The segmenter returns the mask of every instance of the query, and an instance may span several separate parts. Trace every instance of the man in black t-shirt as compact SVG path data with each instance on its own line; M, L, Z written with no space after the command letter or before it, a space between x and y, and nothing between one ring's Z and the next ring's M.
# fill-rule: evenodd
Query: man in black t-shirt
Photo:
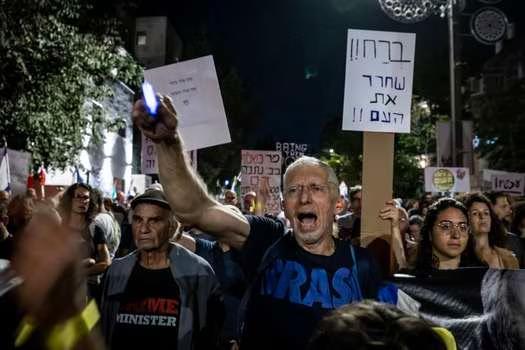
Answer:
M284 176L283 204L285 214L293 229L285 235L285 228L283 224L270 218L253 216L247 218L219 203L208 195L204 186L187 162L177 126L177 116L170 99L166 96L161 99L161 105L155 120L149 116L142 100L136 102L133 113L135 123L145 135L156 143L160 179L172 208L177 216L185 223L196 226L203 231L212 234L233 248L242 249L246 276L252 281L243 326L241 349L270 348L303 349L317 322L327 312L341 305L366 298L374 298L378 292L379 276L374 262L364 249L352 247L349 243L335 240L332 234L332 228L339 191L335 172L325 163L312 157L302 157L288 167Z

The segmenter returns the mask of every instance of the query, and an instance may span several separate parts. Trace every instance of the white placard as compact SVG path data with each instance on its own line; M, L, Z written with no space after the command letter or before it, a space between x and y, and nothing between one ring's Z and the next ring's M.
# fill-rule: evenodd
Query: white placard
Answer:
M410 133L412 88L415 47L415 33L406 33L360 30L348 29L343 120L342 130L381 132Z
M448 167L428 167L424 169L425 179L425 191L430 192L467 192L471 191L470 184L469 168Z
M247 150L242 150L241 153L241 197L251 191L257 192L259 183L265 179L269 179L270 193L271 197L266 204L266 212L276 215L281 211L281 199L280 195L281 189L281 174L282 156L280 151L269 151Z
M212 55L181 62L144 71L145 79L149 81L158 93L169 95L173 101L179 117L179 131L184 141L186 150L194 150L226 143L231 141L224 107L221 95L217 76Z
M513 173L505 172L507 173L493 174L491 176L491 191L500 191L514 195L523 195L524 193L525 174L521 173Z
M31 156L28 152L19 151L8 149L11 182L10 186L13 194L22 194L26 192L27 186L27 181L29 174L29 167Z
M141 162L141 172L144 174L158 174L158 166L156 149L154 143L150 139L146 137L142 134Z

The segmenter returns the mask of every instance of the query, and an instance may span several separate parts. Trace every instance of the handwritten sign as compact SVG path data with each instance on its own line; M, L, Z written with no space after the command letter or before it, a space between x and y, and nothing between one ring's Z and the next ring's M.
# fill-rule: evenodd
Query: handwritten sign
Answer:
M415 42L415 33L408 33L386 32L348 29L345 87L343 115L343 130L409 133L410 129L411 106Z
M491 176L491 191L500 191L514 195L523 195L524 193L525 174L521 173L515 173L505 172L507 173L493 174Z
M226 143L231 141L224 107L221 95L217 76L212 55L151 69L144 72L145 79L149 81L157 92L168 95L172 98L179 117L179 131L184 141L186 150L194 150Z
M270 198L266 205L266 212L272 214L277 215L281 210L281 199L280 195L281 189L281 172L282 156L280 151L268 151L246 150L241 150L241 186L240 188L242 196L251 191L257 192L259 185L263 180L268 179L270 190Z
M448 167L428 167L424 169L425 179L425 191L430 192L470 192L470 173L468 168Z
M283 142L276 142L276 151L282 152L283 158L283 164L285 169L289 165L294 161L302 156L304 156L308 149L308 144L302 144Z
M158 174L158 168L157 155L154 143L150 139L146 137L142 134L141 162L141 169L142 174Z

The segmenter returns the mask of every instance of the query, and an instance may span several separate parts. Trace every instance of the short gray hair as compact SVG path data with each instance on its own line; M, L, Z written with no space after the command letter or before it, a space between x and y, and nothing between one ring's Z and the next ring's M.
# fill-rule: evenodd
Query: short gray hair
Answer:
M328 182L336 187L336 195L340 194L338 186L339 182L335 172L330 165L323 161L317 158L308 156L302 156L297 159L288 166L285 171L283 181L285 186L287 183L287 179L291 171L297 168L305 166L315 167L319 167L325 171L328 178Z

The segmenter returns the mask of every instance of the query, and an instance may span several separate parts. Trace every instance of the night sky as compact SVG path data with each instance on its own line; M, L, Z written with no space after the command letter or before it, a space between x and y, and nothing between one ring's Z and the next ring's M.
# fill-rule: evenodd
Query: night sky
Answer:
M205 23L212 46L228 53L231 64L237 68L249 94L258 101L263 120L256 136L260 139L271 137L276 141L306 143L316 146L319 142L320 132L328 121L342 116L343 101L347 28L410 32L416 32L416 62L414 76L414 94L428 97L440 105L445 113L448 109L448 36L446 19L434 16L418 24L400 24L387 17L381 10L377 0L277 0L257 1L223 0L195 1L158 1L148 2L150 7L141 9L145 15L167 15L184 42L185 34L198 29L200 23ZM466 74L477 72L482 62L493 54L493 48L476 42L471 36L462 35L463 49L461 60ZM500 5L510 17L524 11L514 9L523 6L519 0L504 0ZM468 11L483 4L473 1L462 18L460 29L463 34L468 34Z

